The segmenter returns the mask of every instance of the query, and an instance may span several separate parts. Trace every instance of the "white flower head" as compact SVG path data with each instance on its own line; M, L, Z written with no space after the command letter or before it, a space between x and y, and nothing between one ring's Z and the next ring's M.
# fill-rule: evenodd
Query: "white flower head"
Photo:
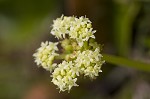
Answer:
M99 74L99 72L102 72L101 67L104 62L102 59L102 55L100 53L101 49L98 43L94 40L95 38L94 33L96 32L92 27L91 21L87 18L82 16L78 18L73 16L68 17L63 15L60 17L53 21L52 30L51 29L51 34L55 36L59 41L55 43L46 41L45 43L43 42L41 43L41 47L37 49L37 52L33 54L36 63L41 66L45 69L51 72L52 81L60 90L61 91L70 91L73 86L78 86L77 83L77 77L82 75L88 77L92 79L95 79ZM59 50L57 46L59 43Z
M102 56L100 53L100 51L97 47L95 50L95 51L90 50L86 50L82 52L78 51L78 54L76 60L75 59L76 66L80 68L80 73L83 74L85 75L83 76L88 76L93 79L97 76L98 76L98 73L101 72L101 65L105 62L101 60Z
M53 70L56 65L56 63L53 64L53 61L56 55L57 56L59 55L55 52L58 51L57 44L59 43L55 43L46 41L45 43L43 42L41 43L41 47L37 49L37 52L33 54L33 55L35 59L35 63L36 61L37 65L41 65L44 69L51 71Z
M90 37L91 38L95 38L95 36L93 34L97 31L93 30L91 22L88 18L82 16L78 18L73 16L71 17L63 16L60 18L58 18L55 20L53 22L51 33L59 39L65 38L65 35L69 35L70 38L75 39L78 43L81 48L83 46L83 42L86 41L88 41Z
M63 62L59 64L57 68L56 68L52 74L53 80L52 78L52 82L56 85L57 85L61 92L62 91L66 91L66 90L70 91L70 89L74 86L79 86L76 84L77 78L75 78L79 75L77 67L74 67L72 61L68 62L64 61Z

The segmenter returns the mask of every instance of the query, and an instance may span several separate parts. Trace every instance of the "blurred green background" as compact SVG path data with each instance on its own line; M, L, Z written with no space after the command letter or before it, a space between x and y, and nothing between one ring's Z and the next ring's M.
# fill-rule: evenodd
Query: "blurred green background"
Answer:
M41 41L44 41L48 40L52 41L55 39L50 34L50 27L54 19L61 16L62 14L66 15L85 16L85 15L92 21L94 29L97 30L96 34L96 40L100 43L104 45L103 49L103 53L106 53L124 57L148 63L150 63L150 0L82 0L17 0L0 0L0 99L150 99L150 73L138 70L132 68L122 67L107 63L103 65L102 70L104 71L100 75L96 80L91 81L87 79L80 79L78 82L80 86L72 89L70 93L64 92L59 93L59 91L53 84L49 76L49 72L37 67L32 56L35 51L40 45Z

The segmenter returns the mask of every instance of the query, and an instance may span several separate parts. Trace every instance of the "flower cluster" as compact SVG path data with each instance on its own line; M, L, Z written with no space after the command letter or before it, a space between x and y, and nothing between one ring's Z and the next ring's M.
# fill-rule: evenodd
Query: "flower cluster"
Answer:
M68 62L64 61L63 62L59 64L57 68L56 68L52 74L53 79L52 80L53 83L59 87L61 91L69 90L74 86L79 86L76 84L77 78L75 77L79 76L79 72L77 67L75 67L73 62L71 61Z
M46 41L45 43L42 42L40 47L35 54L33 54L36 63L41 66L45 69L51 72L52 82L56 85L57 85L61 92L62 91L66 91L66 90L70 91L73 86L78 86L77 81L78 76L85 76L94 79L98 76L99 72L102 72L101 67L104 62L104 60L102 60L102 56L100 53L101 49L99 44L94 40L95 38L94 33L91 22L88 18L84 17L79 17L79 18L72 16L73 17L61 16L61 18L57 18L54 22L52 26L51 34L53 34L57 39L58 37L59 41L55 43ZM60 44L60 50L57 48L58 44Z
M58 51L57 44L59 43L55 43L46 41L45 43L43 42L42 41L41 46L38 50L37 48L37 52L32 55L35 57L35 63L36 61L37 65L40 65L45 69L49 71L53 71L53 70L56 65L56 63L53 63L54 58L60 54L57 54L56 51Z
M95 50L95 51L90 50L86 50L82 52L79 51L78 53L79 53L76 60L75 60L77 68L78 66L80 70L81 75L82 73L86 76L88 76L93 79L97 76L98 76L98 73L103 71L100 70L102 69L100 69L103 62L104 61L101 61L102 54L101 56L100 51L97 47Z
M72 17L61 16L61 18L56 18L58 19L54 20L54 23L52 27L51 33L59 39L64 38L65 38L65 35L68 34L70 38L72 38L76 40L80 47L82 46L84 41L88 41L90 37L91 38L95 38L95 36L93 35L96 31L95 30L93 31L92 25L90 20L89 19L82 16L80 18Z

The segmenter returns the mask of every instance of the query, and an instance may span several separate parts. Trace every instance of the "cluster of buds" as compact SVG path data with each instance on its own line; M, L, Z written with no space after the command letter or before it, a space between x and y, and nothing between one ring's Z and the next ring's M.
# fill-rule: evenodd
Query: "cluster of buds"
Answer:
M102 60L102 55L100 54L101 48L99 44L95 41L95 38L94 33L96 32L92 27L91 21L87 18L82 16L78 18L73 16L69 17L65 16L61 16L61 18L57 18L57 19L53 21L52 29L50 33L55 36L58 40L58 42L50 42L46 41L45 43L43 42L42 41L41 46L33 55L37 64L38 65L51 72L52 82L56 85L57 85L61 92L62 91L70 91L70 89L74 86L78 86L77 81L78 76L85 76L91 78L89 79L94 79L98 76L99 72L102 72L101 67L104 62L104 60ZM58 50L58 45L60 46Z

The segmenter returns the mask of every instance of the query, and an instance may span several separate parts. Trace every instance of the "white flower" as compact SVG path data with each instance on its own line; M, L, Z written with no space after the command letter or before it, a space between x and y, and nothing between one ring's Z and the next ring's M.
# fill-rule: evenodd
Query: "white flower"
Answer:
M101 58L103 57L100 53L100 47L98 43L94 40L95 38L94 33L96 32L92 27L91 21L87 18L82 16L78 18L73 16L72 17L62 16L53 21L53 23L51 33L53 35L60 40L62 40L55 43L46 41L45 43L43 42L41 43L41 47L37 49L37 52L33 54L36 63L41 66L45 69L51 72L52 81L60 90L61 91L70 91L73 86L78 86L76 82L77 82L77 77L81 75L83 75L92 79L96 78L98 76L99 72L102 72L101 67L104 62ZM60 49L59 51L57 46L59 43L59 47ZM61 54L57 54L58 51ZM59 62L60 63L55 63L55 62Z
M63 62L59 64L57 68L56 68L52 74L53 80L52 78L52 82L56 85L57 85L60 90L60 91L64 91L66 90L70 91L70 89L74 86L79 86L76 84L77 78L75 77L79 76L79 72L77 71L79 71L77 67L74 67L74 65L72 61L66 62L67 61L63 61Z
M80 73L83 74L85 75L83 76L88 76L93 79L97 76L98 76L98 73L101 72L101 65L105 62L101 60L102 55L100 53L100 49L96 48L95 51L90 50L86 50L82 52L78 51L77 57L75 61L75 64L78 68L79 66Z
M93 34L97 31L93 31L92 25L90 20L87 18L82 16L78 18L74 17L75 16L70 17L62 16L61 18L57 18L57 19L53 21L54 23L52 26L52 28L51 33L57 37L58 39L61 38L59 39L65 38L66 33L68 35L69 35L70 38L75 39L78 43L81 48L83 46L83 42L86 41L88 41L90 37L91 38L95 38L95 36Z
M74 17L66 17L62 15L61 18L58 18L55 20L53 22L51 33L57 37L58 39L61 38L65 38L65 35L69 33L69 30L72 20L74 20Z
M37 52L33 54L33 55L35 59L35 63L36 61L37 65L41 65L44 69L51 71L55 68L53 67L56 67L56 63L53 64L53 61L56 55L57 56L59 55L55 52L58 51L57 44L59 43L55 43L46 41L45 43L43 42L42 41L41 46L38 50L37 48Z

